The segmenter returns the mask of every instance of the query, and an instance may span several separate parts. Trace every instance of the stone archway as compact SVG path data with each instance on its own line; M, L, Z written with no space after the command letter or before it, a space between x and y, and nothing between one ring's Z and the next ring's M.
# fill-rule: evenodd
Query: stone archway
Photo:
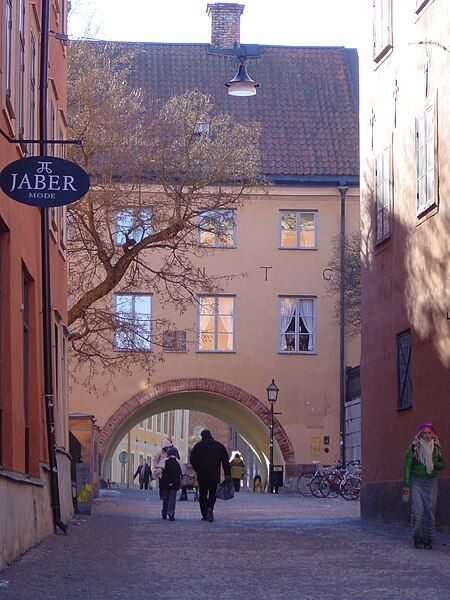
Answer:
M196 393L215 395L235 402L249 411L256 417L268 428L270 424L270 415L267 409L256 397L233 385L215 380L199 378L183 378L160 383L149 389L136 394L123 403L106 422L99 435L99 446L100 462L102 463L110 450L110 446L118 436L125 424L135 417L136 422L142 419L138 416L145 407L166 397ZM274 427L274 437L285 464L295 464L295 454L291 443L279 421L275 418Z

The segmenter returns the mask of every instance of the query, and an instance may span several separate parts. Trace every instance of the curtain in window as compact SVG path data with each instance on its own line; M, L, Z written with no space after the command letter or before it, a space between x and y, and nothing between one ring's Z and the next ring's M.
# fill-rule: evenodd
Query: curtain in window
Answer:
M282 298L280 301L280 350L285 351L289 349L288 338L289 340L289 334L287 334L288 329L293 317L295 313L296 305L296 300L293 298Z
M303 299L298 299L299 311L299 316L302 320L307 330L309 335L308 340L308 345L307 349L309 351L314 349L314 337L313 339L314 331L314 303L313 299Z

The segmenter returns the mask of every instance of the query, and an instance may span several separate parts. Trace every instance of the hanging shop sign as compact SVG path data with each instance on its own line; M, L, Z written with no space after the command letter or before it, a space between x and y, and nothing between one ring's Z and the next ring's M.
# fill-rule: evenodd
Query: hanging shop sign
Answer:
M35 156L21 159L7 165L0 173L0 187L7 196L19 202L36 207L55 207L70 204L78 200L86 194L90 187L89 176L81 167L71 161L51 156Z

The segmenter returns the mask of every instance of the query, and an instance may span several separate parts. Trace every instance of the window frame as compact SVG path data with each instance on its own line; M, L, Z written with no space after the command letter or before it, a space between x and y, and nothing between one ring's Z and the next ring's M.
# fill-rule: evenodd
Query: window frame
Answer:
M4 90L6 106L10 116L14 116L12 107L13 85L13 33L14 29L13 25L14 19L14 9L13 0L5 0L4 19L4 40L5 38L4 46L5 50L4 65Z
M199 214L198 219L198 245L203 248L228 249L233 248L237 248L237 210L234 208L217 208L219 209L208 210L206 209ZM214 244L203 243L201 239L202 229L202 220L203 216L209 213L220 213L220 212L232 214L233 220L232 243L227 245L221 243L219 234L221 232L216 224L220 221L215 217L214 240Z
M123 352L151 352L153 344L151 339L152 333L152 309L153 299L152 294L138 293L116 293L114 296L114 313L117 317L118 298L126 296L132 298L132 302L133 310L131 314L136 315L135 306L135 299L142 297L149 298L150 302L149 322L150 330L149 334L150 338L148 341L148 347L144 348L140 348L135 346L127 348L120 347L118 343L119 327L115 330L113 346L114 351ZM136 333L132 334L133 342L136 336Z
M413 407L413 379L411 363L412 349L411 330L407 329L397 334L396 339L397 349L397 410L405 410ZM409 350L408 359L406 364L404 373L401 372L400 363L400 355L404 356L402 352L401 340L406 338L408 336L409 346ZM409 397L405 403L404 394L406 383L405 383L409 378ZM402 381L402 375L404 376Z
M26 59L25 50L25 33L26 5L25 0L19 0L17 9L18 11L18 27L17 31L18 35L18 113L17 117L18 129L18 135L19 139L25 137L25 96L26 92L25 77L25 63Z
M393 35L392 30L393 26L392 11L392 0L373 0L373 61L377 63L393 48ZM378 18L377 11L381 10L381 31L382 33L380 42L378 45L379 33L377 37L378 24L377 23ZM388 14L386 18L384 15L384 9L386 6Z
M438 129L437 94L431 102L427 103L425 107L418 117L415 118L415 151L416 173L416 216L420 218L431 209L438 206L439 193L438 152ZM420 129L419 123L423 118L425 133L426 131L426 115L431 112L433 119L433 136L432 140L426 140L424 146L419 146L420 141L419 136ZM428 169L427 146L432 141L433 149L432 153L433 159L433 190L432 197L428 199L427 184L427 176L430 170ZM425 175L425 202L420 203L420 180L423 179L419 171L419 150L424 147Z
M29 112L29 116L28 123L30 139L36 139L37 107L37 93L38 87L37 76L38 70L37 66L38 38L33 27L30 30L30 50L28 60L29 58L29 75L28 79L29 83L29 104L28 108ZM34 155L35 148L35 144L28 144L28 152L30 156Z
M219 354L228 354L236 352L236 295L230 294L219 294L215 295L207 294L200 294L197 298L197 313L196 336L197 340L196 345L196 352L200 353ZM230 298L233 300L232 315L232 321L233 325L232 338L233 344L231 350L222 350L218 349L218 316L219 318L218 307L220 298ZM200 336L202 332L200 330L200 319L201 315L200 310L200 298L214 298L214 329L213 333L214 337L214 349L210 350L200 348Z
M293 250L312 251L318 249L318 209L296 209L280 209L279 212L278 241L278 246L280 250ZM295 213L296 223L295 235L296 237L296 246L282 246L282 218L284 213ZM302 246L300 242L301 236L301 214L313 214L314 218L314 246Z
M317 296L307 295L278 295L278 341L277 345L278 349L278 353L286 355L315 355L318 353L317 348ZM308 335L312 335L313 343L313 348L310 350L299 350L298 339L300 334L299 329L299 319L298 308L295 317L295 329L294 333L295 345L295 350L283 350L281 347L281 338L282 334L281 321L281 302L285 299L295 299L296 301L303 300L313 300L313 307L314 329L312 334L308 332Z
M377 245L382 243L391 237L393 199L392 154L392 145L388 144L384 149L375 156L374 163L375 197L375 213L374 217L375 225L375 244ZM382 224L382 233L379 232L378 220L378 216L380 212L380 206L381 204ZM383 171L381 179L379 181L379 170L377 164L380 157ZM385 188L385 184L388 191L388 204L386 205L384 196ZM381 186L382 194L381 202L379 202L378 190ZM386 178L384 171L385 163L388 167L388 172ZM385 219L387 222L387 231L385 225Z

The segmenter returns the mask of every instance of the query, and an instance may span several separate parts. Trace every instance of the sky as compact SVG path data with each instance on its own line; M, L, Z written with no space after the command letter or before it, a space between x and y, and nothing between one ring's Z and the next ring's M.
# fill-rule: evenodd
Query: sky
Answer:
M241 21L241 43L256 43L268 45L324 46L344 46L366 52L371 39L368 23L368 10L369 0L234 0L245 6ZM73 37L92 37L105 40L156 42L179 42L210 43L210 19L206 13L207 0L72 0L72 9L69 22L69 34ZM86 29L91 21L90 30Z

